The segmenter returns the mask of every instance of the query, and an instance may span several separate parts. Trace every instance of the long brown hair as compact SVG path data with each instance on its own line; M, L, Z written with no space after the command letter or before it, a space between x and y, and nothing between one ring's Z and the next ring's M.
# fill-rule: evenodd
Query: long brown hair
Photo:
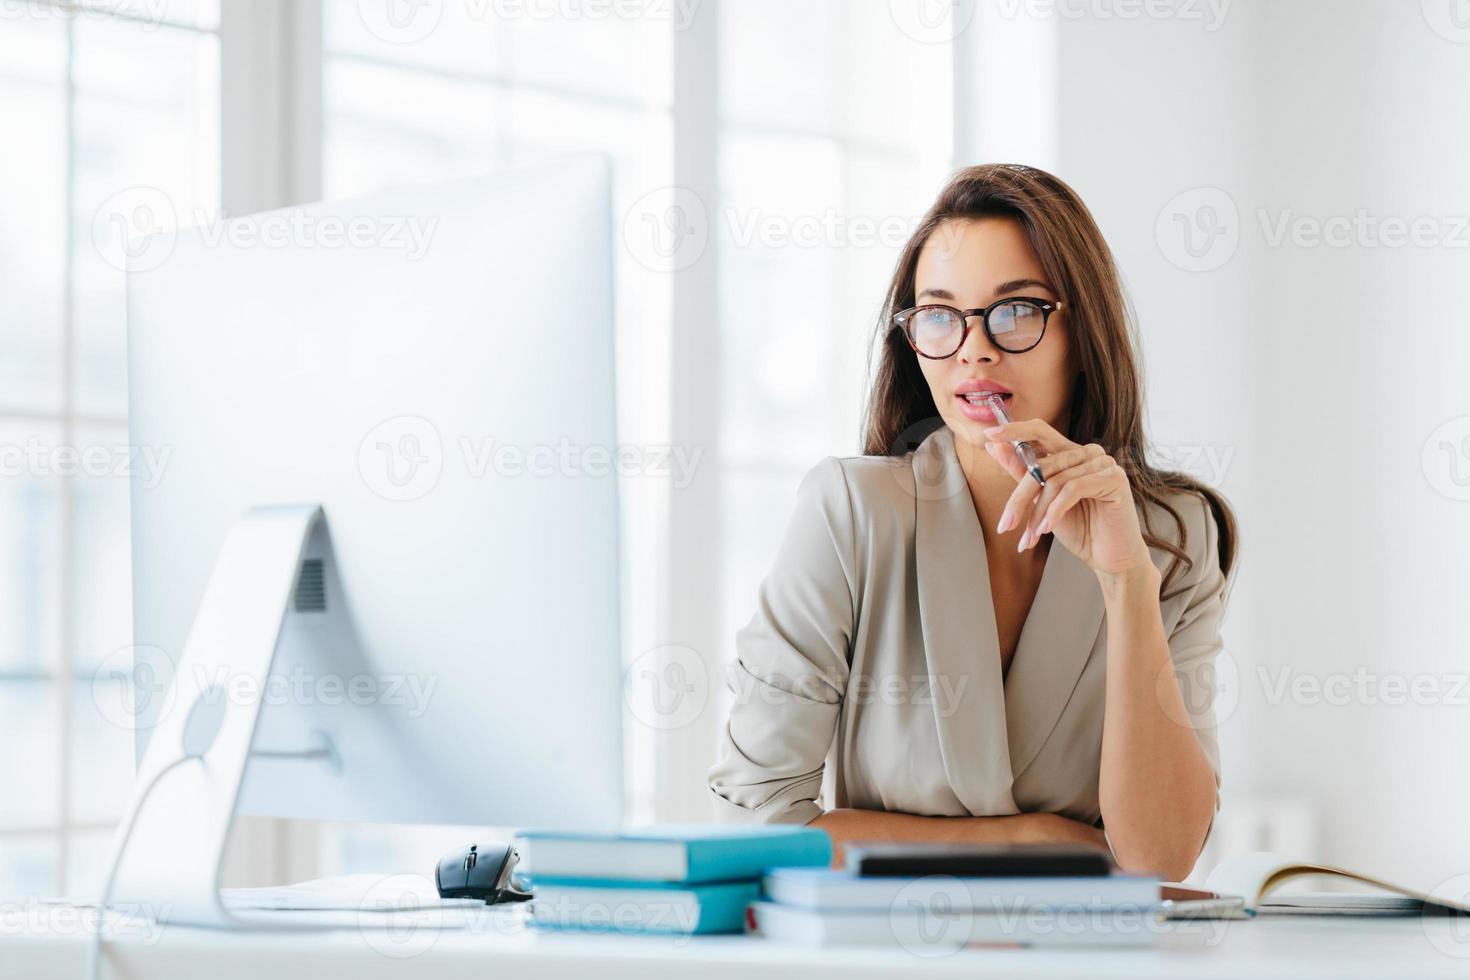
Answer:
M870 348L869 376L873 378L863 425L863 454L896 457L912 451L926 436L944 425L913 351L901 331L891 325L892 314L915 305L915 272L920 251L932 233L949 219L1000 216L1016 220L1066 306L1067 323L1073 339L1072 364L1079 370L1070 400L1067 437L1080 444L1098 443L1125 469L1142 516L1144 542L1174 555L1161 587L1165 592L1181 562L1188 567L1187 533L1179 513L1165 499L1172 490L1201 494L1213 513L1218 529L1220 567L1227 578L1236 558L1237 532L1233 511L1219 492L1184 473L1158 470L1146 459L1142 383L1136 332L1111 251L1086 206L1067 184L1043 170L1021 165L989 164L964 168L955 172L901 251ZM1171 515L1177 527L1178 543L1154 533L1144 501L1154 502ZM876 374L871 369L871 353L882 343Z

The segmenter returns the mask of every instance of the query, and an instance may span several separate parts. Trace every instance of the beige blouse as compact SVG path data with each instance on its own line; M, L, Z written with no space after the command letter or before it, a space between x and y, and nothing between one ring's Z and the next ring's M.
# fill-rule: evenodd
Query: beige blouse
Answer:
M826 457L805 475L776 560L760 586L755 614L737 634L737 654L724 675L735 699L708 782L718 820L805 824L824 811L818 800L826 766L832 768L833 805L925 815L1000 815L1052 811L1099 827L1098 786L1103 725L1107 637L1101 588L1090 568L1060 543L1053 542L1009 672L1003 676L983 536L949 427L941 427L905 457ZM1194 728L1219 782L1219 760L1213 708L1214 670L1229 585L1219 568L1216 522L1201 496L1182 492L1170 501L1187 524L1192 570L1174 582L1160 609L1187 715L1175 719ZM1173 535L1175 522L1160 508L1151 513L1155 534ZM1172 556L1161 549L1149 549L1162 573Z

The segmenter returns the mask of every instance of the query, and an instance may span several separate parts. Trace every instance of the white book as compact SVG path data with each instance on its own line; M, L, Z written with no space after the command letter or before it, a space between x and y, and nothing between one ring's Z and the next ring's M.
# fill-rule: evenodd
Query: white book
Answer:
M747 932L776 941L814 947L854 946L893 947L936 954L969 946L1006 945L1058 947L1136 947L1153 945L1166 926L1155 909L1032 908L1011 913L943 912L920 908L896 908L892 910L821 911L761 901L751 903L747 911Z
M1160 882L1154 877L1127 875L1088 877L961 877L946 875L928 875L917 877L863 877L844 871L820 868L775 868L763 878L765 894L774 902L811 909L830 910L886 909L899 902L972 911L997 912L1036 907L1075 906L1087 908L1150 907L1160 903Z

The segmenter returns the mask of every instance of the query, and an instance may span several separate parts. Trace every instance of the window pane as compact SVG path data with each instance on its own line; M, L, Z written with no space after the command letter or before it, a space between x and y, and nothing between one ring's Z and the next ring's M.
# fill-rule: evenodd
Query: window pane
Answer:
M0 409L55 412L61 405L61 348L65 266L64 219L66 204L65 170L66 144L64 88L66 69L65 24L58 19L19 17L5 20L0 36L0 84L6 95L0 99L0 129L9 148L5 154L6 179L0 182L0 322Z
M501 131L505 90L496 85L448 80L398 68L328 58L324 68L324 188L327 197L339 198L359 195L389 186L486 174L504 161L506 137Z
M76 440L82 462L72 480L74 526L71 575L76 597L73 610L74 668L77 677L89 674L96 665L132 642L130 573L129 474L135 471L154 484L162 478L169 458L155 447L144 447L135 452L127 443L127 432L124 426L81 426Z
M52 895L56 890L56 871L58 850L56 837L38 836L6 837L0 834L0 888L8 895Z
M841 129L840 88L848 82L840 31L842 23L835 0L806 0L797 4L786 0L744 0L720 4L720 110L722 119L743 124L792 128L813 132L834 132Z
M70 784L71 821L78 823L91 824L114 822L121 816L134 773L133 708L137 703L133 696L130 676L123 661L114 659L100 675L95 670L79 671L72 692L72 760Z
M56 690L53 683L38 681L0 681L0 737L9 750L0 753L0 786L5 787L0 797L0 840L7 828L55 827L58 823L59 783L61 756ZM24 745L23 752L15 749Z
M59 425L0 420L0 674L36 674L54 669L58 661L58 625L60 621L60 559L62 543L58 467L63 464ZM11 729L4 715L0 714L1 735L6 738L19 734Z
M724 139L721 161L722 205L720 223L722 374L722 453L726 459L795 466L850 447L828 445L828 415L850 417L852 406L834 404L828 396L826 365L839 331L834 301L840 293L839 219L843 216L843 170L841 149L831 140L751 137L731 134Z
M218 211L218 40L212 35L152 28L147 25L85 17L78 19L75 35L76 112L74 242L77 349L77 409L83 413L122 417L126 410L124 252L140 233L208 222Z
M492 3L446 2L413 3L400 0L323 0L323 43L328 55L345 55L421 69L428 72L487 78L505 78L508 62L509 31L492 13ZM329 57L329 62L345 59Z

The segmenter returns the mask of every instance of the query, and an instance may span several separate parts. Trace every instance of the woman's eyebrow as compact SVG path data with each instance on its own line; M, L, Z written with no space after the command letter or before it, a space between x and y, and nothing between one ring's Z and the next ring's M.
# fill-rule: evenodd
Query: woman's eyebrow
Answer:
M1036 286L1052 292L1051 286L1040 280L1032 278L1019 278L999 284L994 291L993 297L996 298L1029 286ZM927 288L920 292L915 299L921 299L928 296L943 300L954 301L955 297L950 291L940 288Z

